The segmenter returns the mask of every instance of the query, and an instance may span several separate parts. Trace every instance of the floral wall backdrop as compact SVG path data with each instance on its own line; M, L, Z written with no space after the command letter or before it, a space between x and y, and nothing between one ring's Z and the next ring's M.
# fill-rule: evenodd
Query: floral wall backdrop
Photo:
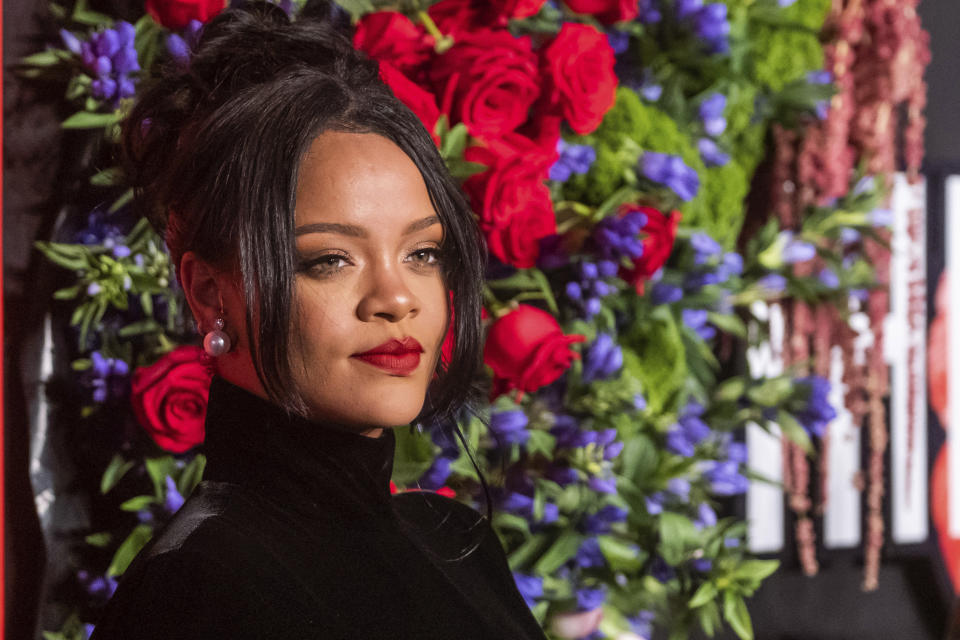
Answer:
M863 588L875 589L883 528L886 372L881 356L890 215L885 206L893 170L915 177L921 161L927 44L912 2L819 0L490 0L406 1L350 0L330 6L330 14L380 66L383 79L423 122L471 202L491 253L485 295L487 405L479 416L462 416L463 444L449 438L449 425L421 424L398 430L395 491L432 490L485 510L481 473L489 485L494 521L521 592L551 638L649 638L655 629L682 639L693 629L754 637L745 601L779 563L751 556L745 545L746 524L732 506L752 477L742 436L745 424L777 425L785 438L786 486L804 572L818 571L813 525L821 498L809 489L836 408L829 403L825 364L834 345L844 348L847 407L868 431L872 453L866 469L870 514ZM162 240L138 214L117 162L118 122L160 64L187 66L206 22L224 8L224 0L149 0L118 15L102 13L78 0L48 5L59 26L59 40L21 61L17 71L29 81L58 82L70 114L61 125L84 141L76 163L89 183L69 195L73 222L59 239L36 247L63 269L64 282L53 303L72 344L61 404L76 434L76 458L98 478L84 487L91 526L70 533L71 564L43 603L64 613L45 638L84 639L132 558L203 477L203 423L210 372ZM767 339L765 320L776 304L787 318L787 373L772 378L750 375L745 350ZM877 337L864 364L854 363L849 314L867 311ZM279 1L275 6L296 20L303 2Z

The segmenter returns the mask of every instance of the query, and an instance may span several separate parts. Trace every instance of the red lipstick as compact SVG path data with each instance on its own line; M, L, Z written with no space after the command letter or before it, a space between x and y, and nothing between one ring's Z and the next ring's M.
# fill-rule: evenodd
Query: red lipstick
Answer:
M410 336L399 340L393 339L364 352L354 354L350 357L356 358L381 369L392 375L409 376L418 367L423 349L419 342Z

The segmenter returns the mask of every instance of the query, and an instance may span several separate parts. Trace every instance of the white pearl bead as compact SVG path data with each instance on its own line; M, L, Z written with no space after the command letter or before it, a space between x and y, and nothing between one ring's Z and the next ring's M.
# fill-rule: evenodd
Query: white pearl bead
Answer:
M206 334L203 341L203 347L206 353L213 357L217 357L229 351L231 346L229 336L224 332L217 329Z

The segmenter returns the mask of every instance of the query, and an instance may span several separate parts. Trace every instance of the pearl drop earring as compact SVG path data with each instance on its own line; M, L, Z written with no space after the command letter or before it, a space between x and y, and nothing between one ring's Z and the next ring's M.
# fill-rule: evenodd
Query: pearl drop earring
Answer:
M204 337L203 344L204 351L212 357L217 357L226 353L231 349L231 342L228 334L223 331L225 324L223 317L223 313L222 296L220 302L220 313L214 321L215 329L206 333Z

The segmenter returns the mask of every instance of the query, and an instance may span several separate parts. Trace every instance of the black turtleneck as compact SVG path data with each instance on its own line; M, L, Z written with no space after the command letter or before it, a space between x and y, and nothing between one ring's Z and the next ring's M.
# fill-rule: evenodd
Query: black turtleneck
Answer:
M210 388L204 448L208 461L203 480L165 528L155 536L130 565L96 627L92 640L130 639L269 638L300 639L544 639L544 635L515 587L502 547L486 519L469 507L431 492L389 493L395 440L389 429L376 439L287 415L278 407L216 376Z

